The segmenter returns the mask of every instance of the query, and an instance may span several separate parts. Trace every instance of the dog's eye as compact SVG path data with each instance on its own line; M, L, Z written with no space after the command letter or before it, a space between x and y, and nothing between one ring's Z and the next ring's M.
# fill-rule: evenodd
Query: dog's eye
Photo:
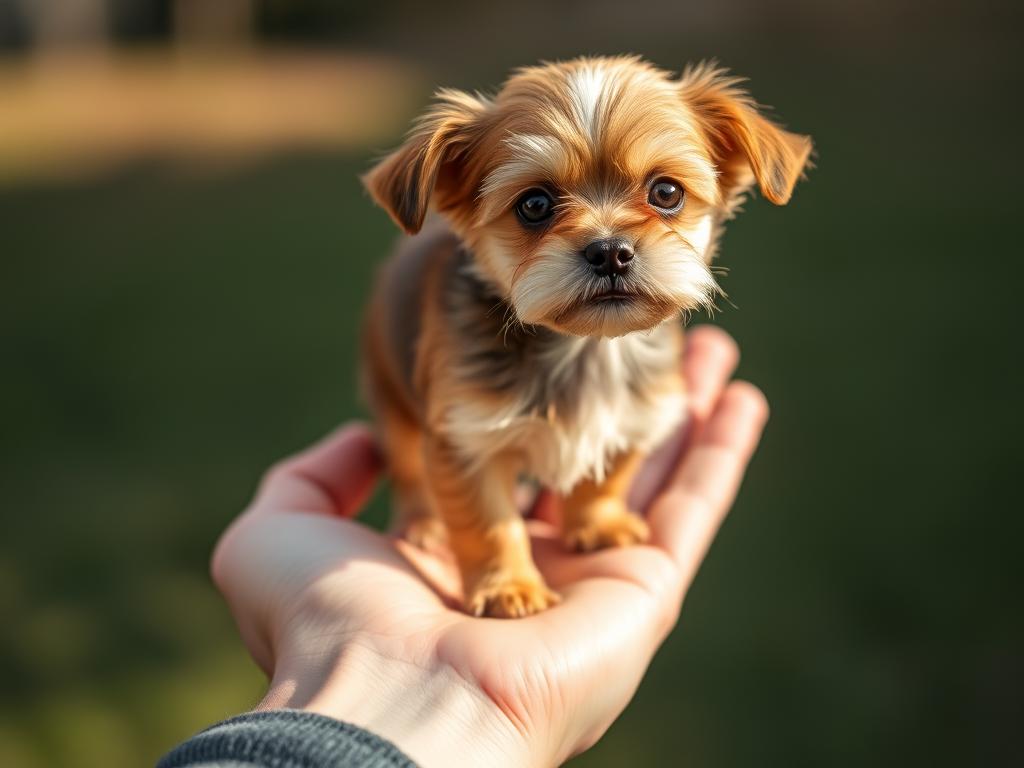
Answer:
M650 188L648 198L649 204L665 212L677 212L682 206L684 194L682 185L672 179L664 178L658 178Z
M526 191L516 203L516 212L526 224L537 224L549 218L554 212L554 202L550 195L542 189L537 188Z

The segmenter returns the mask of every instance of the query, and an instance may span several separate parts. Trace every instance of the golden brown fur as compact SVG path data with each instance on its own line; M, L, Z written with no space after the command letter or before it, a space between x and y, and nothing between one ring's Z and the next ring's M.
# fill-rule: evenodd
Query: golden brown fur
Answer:
M735 79L710 66L697 66L677 80L632 56L541 65L516 72L494 98L446 90L413 129L406 143L365 176L370 193L412 237L383 271L370 306L363 349L366 387L391 464L400 526L409 538L428 547L446 537L462 571L467 609L479 615L505 617L527 615L557 602L532 562L524 525L513 503L513 488L523 472L566 495L564 534L567 544L583 551L644 541L647 527L625 505L626 492L641 458L674 428L683 412L678 360L682 339L678 315L712 303L718 290L709 268L721 228L755 180L766 199L786 203L810 153L810 139L786 132L763 116ZM654 187L661 180L683 191L679 208L656 206ZM524 219L523 199L540 189L547 216L540 223ZM586 251L594 243L619 243L612 258ZM421 233L430 206L444 216Z

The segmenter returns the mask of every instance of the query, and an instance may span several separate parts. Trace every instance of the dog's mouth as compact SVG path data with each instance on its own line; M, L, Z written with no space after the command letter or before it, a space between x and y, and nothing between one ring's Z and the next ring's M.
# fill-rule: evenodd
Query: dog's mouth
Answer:
M629 332L650 329L677 312L678 308L669 301L634 290L621 285L605 286L599 292L579 298L551 319L553 327L580 336L617 336Z
M600 314L613 313L617 314L621 311L640 311L653 301L651 297L619 284L604 287L598 292L578 297L566 308L560 314L560 318L580 314L595 316L594 312Z
M624 303L634 301L639 298L636 294L620 289L610 289L596 295L590 299L590 303Z

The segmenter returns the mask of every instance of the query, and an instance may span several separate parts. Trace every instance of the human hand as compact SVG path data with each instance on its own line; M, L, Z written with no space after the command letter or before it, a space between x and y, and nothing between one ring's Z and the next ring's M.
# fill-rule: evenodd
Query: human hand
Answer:
M549 584L563 596L563 603L540 614L515 620L473 618L459 611L458 573L451 559L422 551L352 521L374 487L381 463L367 427L351 424L270 470L250 507L232 524L219 543L212 562L213 577L227 599L249 651L272 680L261 708L296 707L356 724L391 741L422 766L534 766L558 764L595 743L630 701L653 655L677 621L683 598L731 503L767 418L767 405L759 389L740 381L727 384L739 356L734 342L718 328L702 327L689 331L683 365L689 388L690 418L678 438L651 458L634 487L635 508L645 509L652 534L649 544L582 555L564 551L558 537L558 501L548 494L542 497L529 524L535 561Z

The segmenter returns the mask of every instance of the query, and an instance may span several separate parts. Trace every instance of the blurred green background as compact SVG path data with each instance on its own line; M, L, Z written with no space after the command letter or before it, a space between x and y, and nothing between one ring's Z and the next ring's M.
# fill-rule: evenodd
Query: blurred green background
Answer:
M356 177L379 151L393 145L435 86L493 87L512 66L583 53L637 52L671 70L708 56L751 78L751 91L794 129L815 137L819 164L785 209L755 199L727 233L720 258L732 304L715 318L744 348L740 374L765 388L773 417L737 505L696 582L681 621L625 715L575 766L1021 765L1024 697L1020 475L1021 395L1020 248L1021 20L1015 5L869 2L564 3L398 2L0 0L0 691L0 766L143 766L200 727L254 705L264 687L206 573L216 535L243 506L265 467L362 411L353 392L356 330L369 279L397 236L389 220L364 197Z

